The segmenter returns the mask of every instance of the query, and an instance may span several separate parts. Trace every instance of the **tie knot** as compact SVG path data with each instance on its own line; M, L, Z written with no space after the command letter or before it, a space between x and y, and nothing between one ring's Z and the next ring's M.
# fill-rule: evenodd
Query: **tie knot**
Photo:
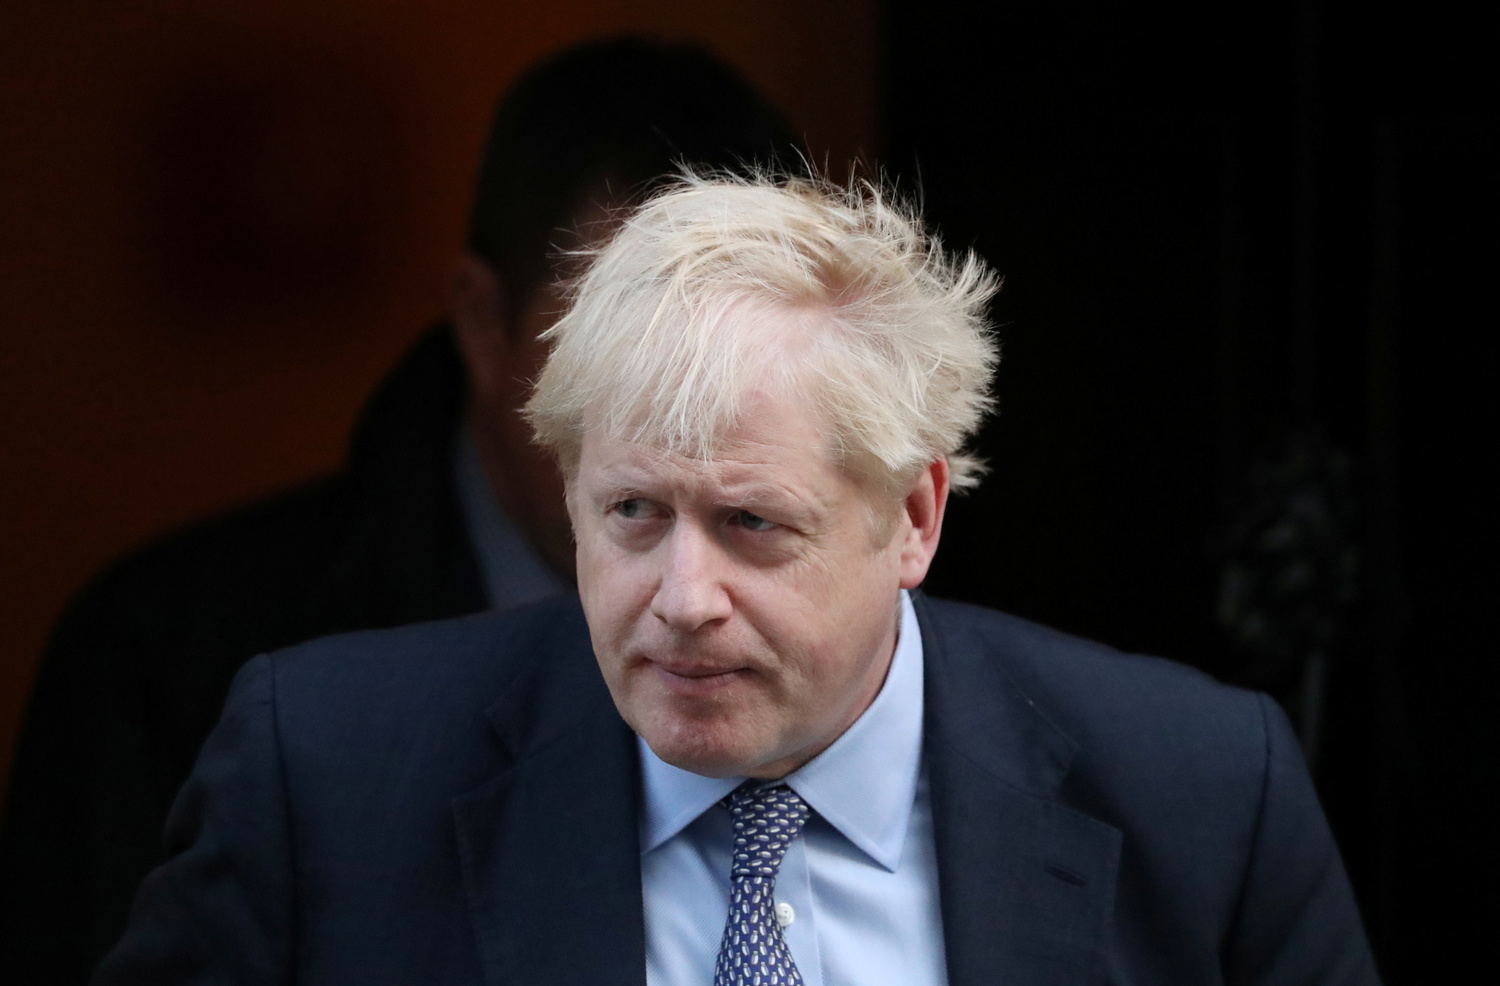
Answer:
M734 834L732 877L753 876L774 877L791 842L800 832L811 815L811 808L785 784L768 785L752 780L731 793L729 805Z

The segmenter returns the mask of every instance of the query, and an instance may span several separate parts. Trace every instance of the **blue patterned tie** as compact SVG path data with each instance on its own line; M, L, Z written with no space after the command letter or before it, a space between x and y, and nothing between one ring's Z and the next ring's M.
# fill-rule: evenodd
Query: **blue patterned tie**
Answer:
M786 785L752 781L735 790L728 798L734 832L730 906L715 971L714 986L802 986L803 979L797 970L773 912L775 880L786 851L812 814L808 805Z

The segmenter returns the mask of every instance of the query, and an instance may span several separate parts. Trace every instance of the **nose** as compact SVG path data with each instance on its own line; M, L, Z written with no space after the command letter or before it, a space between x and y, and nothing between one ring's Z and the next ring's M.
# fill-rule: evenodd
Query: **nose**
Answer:
M651 612L674 630L684 633L692 633L707 625L726 619L731 614L732 604L725 580L728 569L721 549L711 538L691 524L679 521L661 545L662 565L659 582L651 603Z

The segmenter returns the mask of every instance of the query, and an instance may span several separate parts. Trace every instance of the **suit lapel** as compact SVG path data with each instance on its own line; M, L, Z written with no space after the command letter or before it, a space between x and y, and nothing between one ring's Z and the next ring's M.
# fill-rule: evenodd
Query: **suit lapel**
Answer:
M564 655L544 655L545 682L536 688L514 688L490 711L491 724L517 761L484 786L454 801L459 849L481 961L489 984L533 983L644 986L645 975L640 862L637 823L639 767L632 735L616 713L587 649L587 674L553 673Z
M1084 983L1101 981L1123 836L1117 829L1057 802L1056 792L1076 750L1072 741L1048 722L1007 676L995 641L966 638L961 620L943 619L919 596L917 610L923 638L927 716L924 739L930 774L949 983L956 986L996 983Z

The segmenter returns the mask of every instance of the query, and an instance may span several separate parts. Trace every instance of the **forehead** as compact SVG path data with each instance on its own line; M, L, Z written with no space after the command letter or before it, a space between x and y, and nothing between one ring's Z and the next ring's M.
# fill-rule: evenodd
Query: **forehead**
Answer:
M828 435L815 412L796 401L781 400L761 391L748 396L741 419L726 431L707 454L690 454L668 450L646 441L638 441L596 422L585 427L579 463L579 483L584 486L638 486L648 483L752 494L786 488L816 497L821 489L851 484L834 460Z

